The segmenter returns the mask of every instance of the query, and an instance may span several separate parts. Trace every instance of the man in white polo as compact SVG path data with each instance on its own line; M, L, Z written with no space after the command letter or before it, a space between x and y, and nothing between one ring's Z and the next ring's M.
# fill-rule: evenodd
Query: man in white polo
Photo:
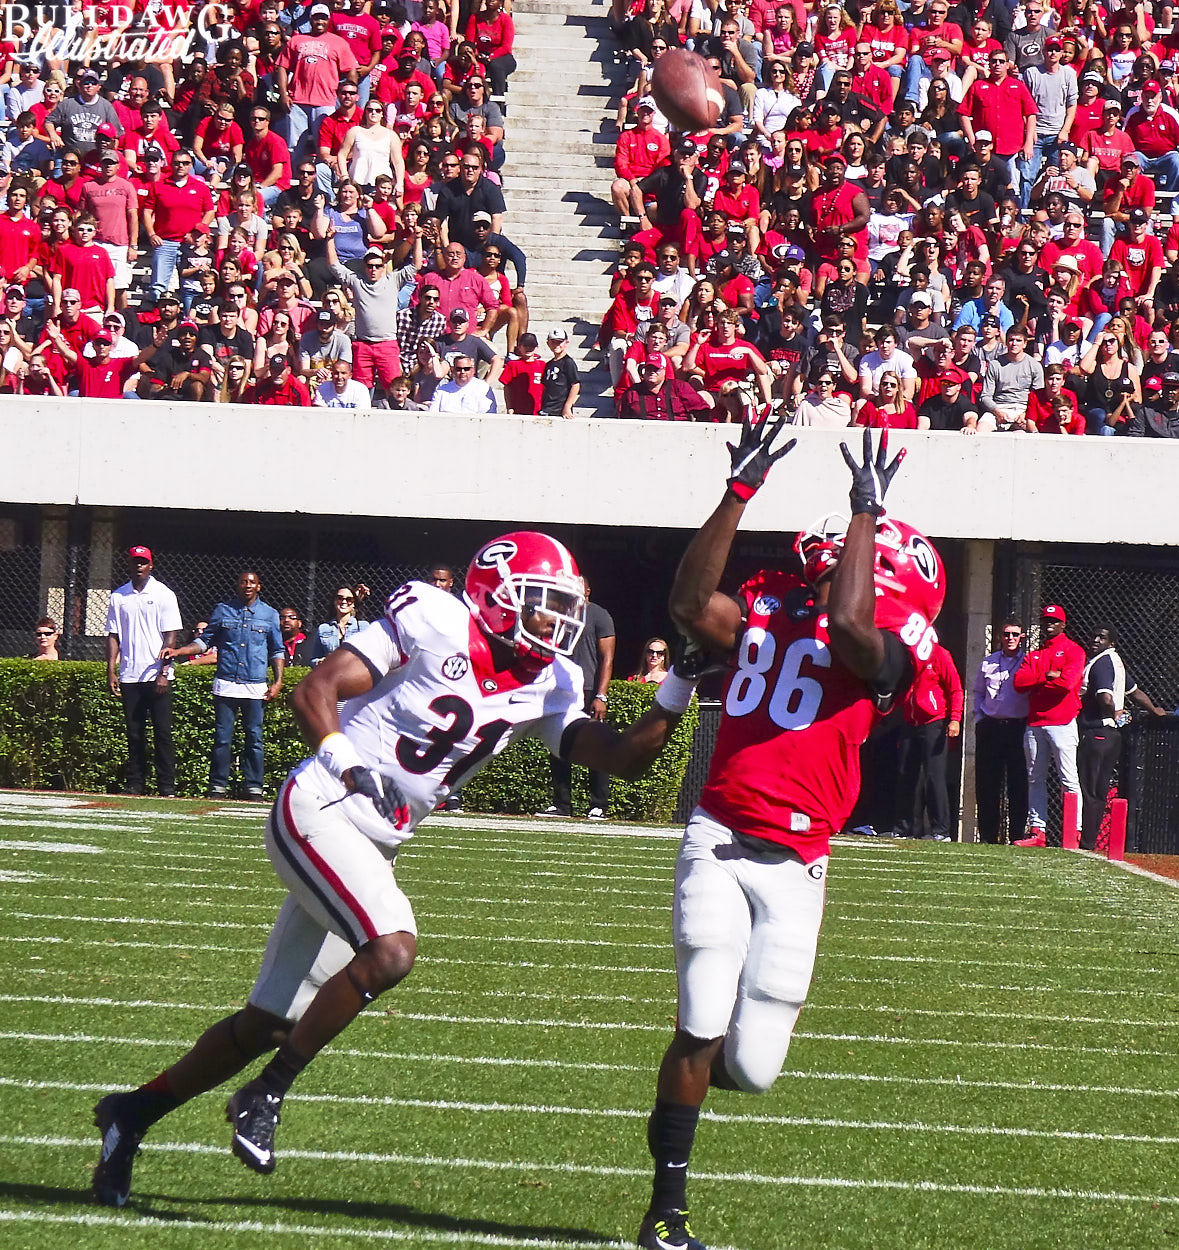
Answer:
M175 797L175 756L172 736L171 667L160 658L164 648L179 646L182 622L175 593L152 576L153 560L151 549L137 544L128 550L131 579L112 593L108 612L106 646L109 689L123 701L129 749L123 793L140 796L145 792L146 764L145 730L149 716L152 722L157 790L162 797Z
M446 358L450 368L450 379L437 386L432 397L429 410L435 412L470 413L497 412L496 399L490 385L475 376L475 366L473 357L459 353L453 353Z

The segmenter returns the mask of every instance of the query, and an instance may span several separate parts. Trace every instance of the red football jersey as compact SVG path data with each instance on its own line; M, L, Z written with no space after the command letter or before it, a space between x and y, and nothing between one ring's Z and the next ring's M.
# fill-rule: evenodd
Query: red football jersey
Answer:
M779 571L762 571L743 585L738 597L749 613L723 699L723 715L700 805L714 818L740 832L790 846L808 863L828 853L830 836L841 829L854 806L860 790L860 749L880 712L866 682L846 669L830 648L827 612L814 608L812 588L798 575Z

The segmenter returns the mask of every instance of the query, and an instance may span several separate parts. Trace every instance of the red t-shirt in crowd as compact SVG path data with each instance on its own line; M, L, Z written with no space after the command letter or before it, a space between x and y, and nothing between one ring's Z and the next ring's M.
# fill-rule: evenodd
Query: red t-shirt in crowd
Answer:
M73 288L79 291L83 308L107 308L107 281L114 278L114 266L107 252L97 244L84 247L71 242L61 244L57 251L58 272L64 289Z
M217 156L232 157L234 147L245 144L243 133L235 121L223 129L218 124L217 117L207 117L198 124L195 133L195 137L203 140L203 150L206 157Z
M1149 287L1151 271L1157 267L1165 267L1162 245L1156 236L1147 234L1140 243L1129 239L1117 239L1110 252L1109 259L1118 261L1125 271L1132 296L1144 295Z
M75 370L78 381L78 395L84 398L116 399L121 397L128 377L137 372L136 357L109 359L101 364L80 355Z
M506 364L500 378L504 391L506 410L511 413L525 415L534 415L539 412L543 392L542 377L546 362L540 357L531 360L519 359L509 360Z
M291 153L288 145L272 131L260 139L252 139L244 145L243 160L250 167L256 183L260 185L267 179L275 165L282 165L281 171L275 185L284 190L291 186L292 176Z
M155 215L155 233L165 240L179 242L214 208L210 188L200 179L189 176L182 186L171 180L156 182L145 208L152 208Z
M23 215L16 219L7 213L0 217L0 274L6 279L11 280L17 270L29 264L36 255L41 236L40 229L32 219Z

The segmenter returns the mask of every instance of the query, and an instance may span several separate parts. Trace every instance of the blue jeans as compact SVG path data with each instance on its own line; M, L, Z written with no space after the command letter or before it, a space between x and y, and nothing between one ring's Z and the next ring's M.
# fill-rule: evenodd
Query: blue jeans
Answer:
M263 738L262 732L264 707L264 700L236 698L214 695L215 731L209 785L210 789L227 789L231 765L231 746L236 715L240 712L245 740L245 748L240 762L247 790L263 789L264 769Z
M1103 436L1117 436L1117 429L1107 424L1107 411L1098 407L1081 409L1086 422L1086 434L1090 436L1098 435Z
M1045 828L1047 817L1047 778L1050 762L1055 761L1062 789L1076 794L1078 802L1077 818L1080 819L1080 791L1076 761L1078 734L1076 721L1064 725L1027 727L1024 736L1024 750L1028 771L1029 801L1029 825L1041 829Z
M1015 161L1020 177L1019 198L1021 208L1028 208L1032 188L1037 180L1041 167L1055 156L1059 143L1059 136L1055 133L1047 135L1038 135L1034 143L1031 160L1025 160L1020 153L1016 155Z
M150 265L152 292L156 299L170 288L177 266L180 241L162 240L160 245L152 250Z
M904 82L899 95L901 99L910 101L916 105L920 100L919 85L922 80L933 78L932 74L921 56L915 55L910 58L906 68Z
M1159 190L1172 191L1179 189L1179 153L1171 152L1155 158L1147 158L1141 153L1136 153L1142 171L1149 175L1158 175L1157 183Z
M333 111L334 105L320 106L303 105L292 103L288 121L289 146L292 160L301 159L305 140L308 147L313 146L321 120Z

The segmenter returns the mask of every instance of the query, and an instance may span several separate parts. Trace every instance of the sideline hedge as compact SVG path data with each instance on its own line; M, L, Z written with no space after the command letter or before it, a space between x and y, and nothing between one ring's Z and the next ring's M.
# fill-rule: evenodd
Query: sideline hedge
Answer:
M105 793L120 789L126 756L126 740L121 703L107 688L105 663L0 660L0 786ZM526 813L543 810L552 800L548 750L528 739L499 756L462 791L467 810ZM213 733L212 666L181 666L177 671L173 697L173 730L177 759L177 789L182 796L199 797L206 790ZM688 760L697 714L695 701L649 774L638 782L612 781L610 816L637 820L670 820ZM308 752L289 708L288 695L308 669L288 668L284 675L284 697L267 706L265 715L266 783L271 794L287 773ZM653 699L656 687L619 681L610 686L609 722L621 727L637 719ZM588 806L585 770L575 770L574 803ZM235 759L241 748L240 733L235 748Z

